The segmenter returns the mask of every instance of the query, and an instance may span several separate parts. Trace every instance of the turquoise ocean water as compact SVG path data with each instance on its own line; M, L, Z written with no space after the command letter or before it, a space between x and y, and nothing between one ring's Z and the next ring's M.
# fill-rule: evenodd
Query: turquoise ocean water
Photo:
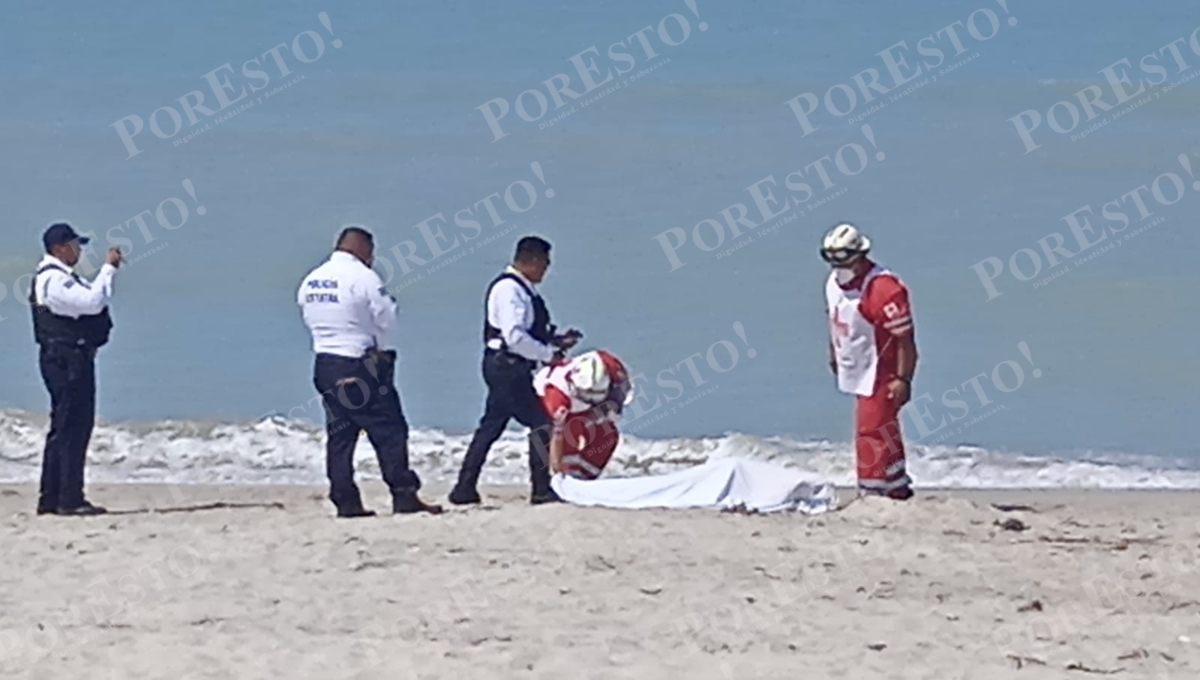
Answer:
M916 387L925 430L906 419L906 435L920 445L981 447L1036 456L1143 456L1200 466L1191 415L1200 405L1197 390L1196 214L1200 201L1181 155L1200 173L1199 54L1187 43L1200 21L1192 3L1042 3L972 0L856 3L619 1L606 3L410 3L213 2L189 7L153 3L11 2L0 30L1 148L0 298L0 407L45 411L24 295L46 223L60 218L126 249L129 261L117 278L115 339L101 355L100 413L111 420L244 420L274 413L315 420L307 335L294 302L295 285L327 252L341 225L359 223L375 232L383 273L401 304L399 381L409 419L418 428L467 433L479 416L484 392L478 366L482 291L524 233L539 233L555 243L553 269L543 287L557 321L584 329L585 344L613 349L641 374L644 398L629 427L652 439L740 434L845 442L851 403L835 392L826 365L819 235L837 220L854 220L874 239L877 259L898 271L912 291L921 359ZM1027 110L1040 112L1031 153L1010 119ZM806 93L818 104L805 128L787 102ZM1092 207L1086 241L1085 250L1065 217ZM142 121L133 157L117 129L132 130L131 115ZM881 54L905 57L900 88ZM478 107L507 108L496 133ZM981 278L990 257L1004 266L988 289ZM1103 68L1129 78L1123 103ZM1100 215L1110 201L1130 219L1128 227ZM755 201L754 187L773 196L771 221ZM589 91L574 54L594 80L614 79ZM1092 120L1082 102L1098 92Z

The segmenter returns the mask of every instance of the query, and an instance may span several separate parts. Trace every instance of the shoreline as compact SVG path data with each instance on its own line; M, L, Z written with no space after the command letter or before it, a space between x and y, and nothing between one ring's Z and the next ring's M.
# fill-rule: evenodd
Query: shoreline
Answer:
M184 421L108 424L103 421L94 429L89 450L88 479L98 482L225 483L227 479L248 483L321 484L324 480L324 440L321 428L300 420L269 418L250 424ZM908 470L921 489L978 488L1006 489L1035 488L1200 489L1200 459L1107 453L1037 455L984 448L978 445L920 444L909 442ZM736 456L784 464L836 484L851 484L854 478L853 445L849 442L729 433L718 437L646 438L627 430L606 472L618 476L674 472L717 458ZM31 415L0 410L0 428L9 434L0 444L0 481L36 482L45 441L45 424ZM423 479L436 483L456 478L471 435L418 428L410 430L409 447L411 465ZM527 479L527 439L519 429L506 430L491 452L482 480L487 483L520 483ZM355 459L363 477L380 475L366 437L360 439Z
M194 496L205 498L207 503L216 503L224 491L230 498L244 500L249 493L263 494L261 498L282 497L302 491L323 494L329 486L306 483L254 482L231 482L226 485L209 482L174 482L128 481L91 483L86 488L90 496L94 491L98 499L106 495L158 495L179 500ZM1124 497L1143 495L1158 497L1163 494L1200 498L1200 489L1180 488L1054 487L925 487L914 484L913 489L917 494L971 500L977 503L1044 503L1049 500L1083 500L1100 495L1120 494ZM478 491L486 498L490 497L505 503L529 495L528 485L490 485L482 482ZM0 497L15 498L25 497L36 498L37 486L35 482L14 482L0 481ZM449 494L452 483L439 481L425 483L420 492L420 497L437 504ZM359 473L358 482L363 495L383 495L383 480ZM856 487L834 484L842 501L855 497Z

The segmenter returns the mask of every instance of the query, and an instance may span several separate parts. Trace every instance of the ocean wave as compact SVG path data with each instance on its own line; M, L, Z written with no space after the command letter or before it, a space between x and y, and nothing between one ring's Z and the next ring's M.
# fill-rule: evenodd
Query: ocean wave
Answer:
M323 429L311 423L274 417L242 423L167 420L147 423L97 423L89 451L88 479L92 482L146 482L232 484L324 484ZM1200 469L1178 461L1138 456L1029 456L972 446L910 446L908 468L918 488L1067 488L1200 489ZM625 436L605 473L607 477L664 473L698 465L710 459L736 456L768 461L809 471L839 485L854 483L852 447L846 442L808 441L731 433L720 437L653 439ZM27 483L37 480L47 418L16 410L0 410L0 481ZM416 428L410 434L410 462L428 483L446 483L454 480L471 435ZM522 430L508 430L492 450L481 481L486 484L525 483L528 478L526 439ZM364 479L380 477L373 450L364 436L359 445L355 466Z

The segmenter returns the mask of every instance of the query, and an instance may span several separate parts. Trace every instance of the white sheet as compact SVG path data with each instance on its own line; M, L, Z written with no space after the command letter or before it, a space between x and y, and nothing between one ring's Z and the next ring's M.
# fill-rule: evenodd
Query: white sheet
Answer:
M728 509L740 507L760 512L795 511L813 515L836 508L836 493L833 486L798 470L770 463L741 458L722 458L709 461L697 467L669 474L624 478L605 478L589 481L581 480L558 474L552 480L552 486L561 498L568 502L579 505L634 509L653 508L713 508Z

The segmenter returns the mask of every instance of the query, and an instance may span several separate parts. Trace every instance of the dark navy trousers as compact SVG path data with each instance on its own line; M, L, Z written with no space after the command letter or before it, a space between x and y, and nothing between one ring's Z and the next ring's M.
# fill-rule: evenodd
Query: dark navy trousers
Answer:
M551 426L532 384L533 362L502 352L487 350L485 354L482 367L484 379L488 389L484 413L470 443L461 468L456 488L465 491L475 490L489 450L502 434L510 420L515 418L519 423L531 429L529 436L529 456L530 476L533 495L549 494L551 488L548 461Z
M394 383L394 354L388 359L350 358L329 354L317 354L314 366L314 385L323 398L326 418L326 470L330 485L330 499L340 511L362 508L361 494L354 478L354 452L360 433L365 431L376 453L382 476L394 498L414 495L422 483L409 466L408 436L409 430Z
M91 348L57 344L40 345L39 356L40 372L51 399L50 426L43 455L38 504L38 510L53 511L80 507L85 503L84 488L86 454L94 424L96 383L94 366L95 350Z

